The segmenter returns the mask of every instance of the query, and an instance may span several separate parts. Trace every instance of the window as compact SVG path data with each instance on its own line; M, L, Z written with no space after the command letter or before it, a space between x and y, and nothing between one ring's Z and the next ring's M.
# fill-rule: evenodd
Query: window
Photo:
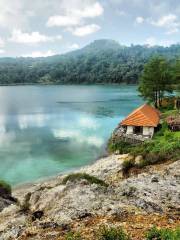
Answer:
M134 134L143 134L143 127L139 126L135 126L134 129Z

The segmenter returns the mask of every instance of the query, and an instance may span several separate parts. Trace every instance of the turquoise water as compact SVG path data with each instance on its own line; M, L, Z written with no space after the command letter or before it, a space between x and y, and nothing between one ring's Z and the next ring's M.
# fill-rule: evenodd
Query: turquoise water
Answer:
M59 174L65 171L69 171L92 162L105 152L105 147L108 139L112 131L117 125L121 119L136 107L143 102L138 96L135 86L9 86L7 87L0 87L0 178L8 181L12 184L18 184L32 181L49 176Z

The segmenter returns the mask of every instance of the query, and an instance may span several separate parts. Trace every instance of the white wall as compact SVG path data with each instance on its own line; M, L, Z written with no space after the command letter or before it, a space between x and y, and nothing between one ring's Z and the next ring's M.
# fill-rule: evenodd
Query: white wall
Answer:
M127 126L127 129L126 134L133 134L133 126Z
M154 132L154 127L143 127L143 135L150 136L148 135L153 136Z

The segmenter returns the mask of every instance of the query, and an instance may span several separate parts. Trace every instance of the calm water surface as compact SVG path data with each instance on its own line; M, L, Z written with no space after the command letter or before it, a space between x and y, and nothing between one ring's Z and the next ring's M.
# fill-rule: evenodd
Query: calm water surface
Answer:
M117 125L123 117L143 102L138 96L135 86L9 86L7 87L0 87L0 178L8 181L12 184L16 184L23 183L54 175L77 168L92 162L99 156L104 153L106 143L112 131Z

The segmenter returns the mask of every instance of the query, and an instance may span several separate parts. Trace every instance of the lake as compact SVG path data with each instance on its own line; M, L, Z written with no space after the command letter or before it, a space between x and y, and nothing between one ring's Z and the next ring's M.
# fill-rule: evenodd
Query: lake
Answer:
M99 86L95 85L91 86L69 86L60 85L56 86L6 86L0 87L0 178L9 182L13 185L33 181L72 170L91 163L104 154L107 141L113 130L122 119L132 110L142 103L135 86L113 85L115 86Z

